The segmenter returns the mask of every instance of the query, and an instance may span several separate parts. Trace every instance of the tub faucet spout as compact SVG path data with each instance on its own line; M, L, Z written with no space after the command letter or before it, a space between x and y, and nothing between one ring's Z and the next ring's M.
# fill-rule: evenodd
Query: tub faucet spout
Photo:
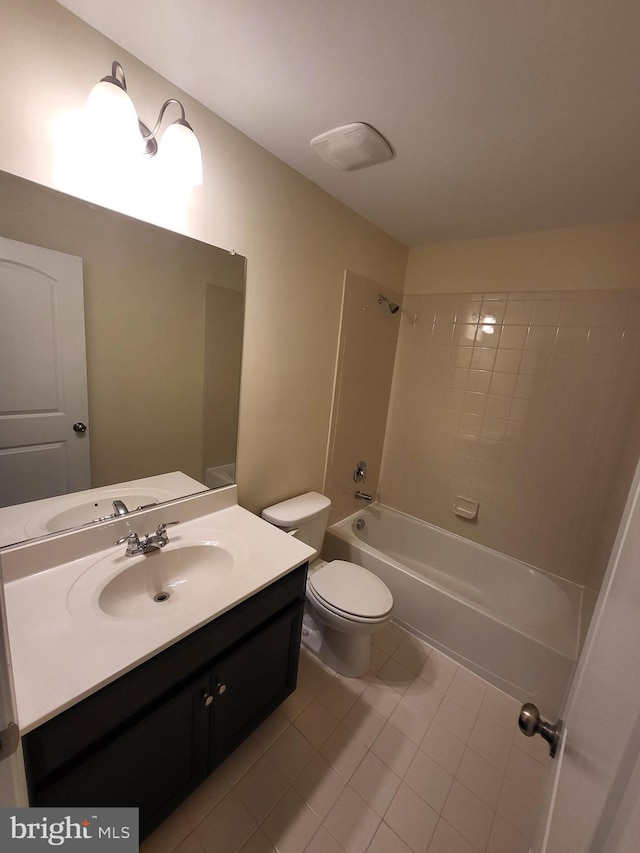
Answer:
M358 489L355 493L355 498L363 501L367 503L371 503L373 499L372 495L363 492Z

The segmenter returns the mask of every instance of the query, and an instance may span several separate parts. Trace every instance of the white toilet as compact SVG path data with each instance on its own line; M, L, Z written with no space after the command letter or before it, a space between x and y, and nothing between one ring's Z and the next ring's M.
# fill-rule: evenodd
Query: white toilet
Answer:
M308 574L302 642L324 662L337 672L350 677L360 677L368 671L370 660L370 636L390 621L393 604L391 592L379 578L364 568L352 563L338 560L326 563L318 559L328 521L331 502L327 497L316 492L309 492L266 508L261 514L264 519L306 543L315 550Z

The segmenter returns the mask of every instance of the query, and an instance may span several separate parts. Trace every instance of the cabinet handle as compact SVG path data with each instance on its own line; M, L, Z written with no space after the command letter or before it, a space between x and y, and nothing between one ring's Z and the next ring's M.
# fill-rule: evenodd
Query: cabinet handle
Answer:
M213 696L209 694L205 693L203 699L204 697L204 705L208 707L212 704L213 700Z
M219 695L221 695L225 693L227 689L227 688L226 684L218 683L217 682L216 687L217 691Z

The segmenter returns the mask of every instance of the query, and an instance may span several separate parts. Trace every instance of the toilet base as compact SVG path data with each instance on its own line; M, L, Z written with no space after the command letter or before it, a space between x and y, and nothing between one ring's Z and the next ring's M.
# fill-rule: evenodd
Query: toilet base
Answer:
M338 673L347 677L357 678L366 674L370 667L370 634L359 635L349 634L337 631L321 623L314 615L309 606L305 604L302 632L302 644L320 659L325 664Z
M320 659L338 673L348 677L357 678L366 674L370 667L370 635L348 635L326 627L319 653Z
M306 603L305 605L303 620L301 641L302 645L314 654L319 657L320 648L322 643L322 626L315 620Z

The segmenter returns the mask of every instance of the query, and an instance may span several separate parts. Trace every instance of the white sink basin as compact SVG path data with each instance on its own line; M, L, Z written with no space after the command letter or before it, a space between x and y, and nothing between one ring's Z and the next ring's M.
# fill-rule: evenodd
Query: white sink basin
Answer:
M165 494L159 496L157 490L154 494L132 493L121 498L116 498L111 496L100 499L86 500L71 506L47 519L44 523L47 532L54 533L95 521L103 520L114 515L113 501L117 499L124 501L127 509L131 511L169 499ZM114 490L113 495L119 494Z
M116 553L102 558L83 573L68 591L67 606L72 615L85 621L108 618L139 620L165 618L191 612L214 612L218 594L222 593L247 566L248 548L239 538L227 531L206 531L206 536L198 536L198 531L192 529L186 536L174 533L168 545L161 549L133 557L124 556L122 545Z
M192 606L202 597L210 596L227 581L234 563L232 554L224 548L209 544L193 544L170 550L164 549L134 558L128 566L106 584L99 596L98 605L104 613L123 618L153 618L167 614L177 607Z
M129 511L134 511L139 508L168 501L207 490L204 485L180 472L172 472L167 474L91 489L20 505L15 510L23 509L10 523L14 525L21 519L24 530L21 539L43 536L99 521L104 521L114 515L113 501L123 501Z

